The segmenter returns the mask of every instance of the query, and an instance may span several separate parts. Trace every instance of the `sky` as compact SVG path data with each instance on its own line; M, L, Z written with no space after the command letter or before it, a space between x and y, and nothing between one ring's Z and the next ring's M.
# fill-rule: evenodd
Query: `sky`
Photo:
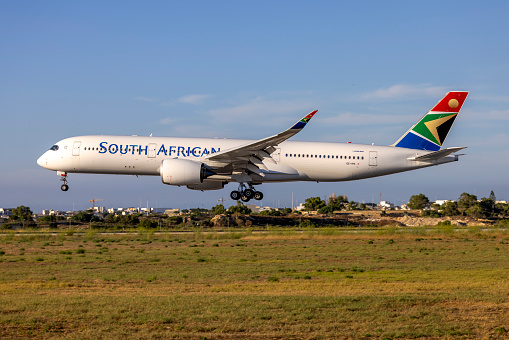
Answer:
M208 137L260 139L284 130L315 108L319 111L303 131L291 140L392 144L415 123L450 90L471 91L443 147L468 146L459 162L404 173L352 182L320 183L303 182L264 184L258 189L264 192L263 206L288 207L315 196L325 198L334 193L359 202L378 202L380 198L396 204L407 202L411 195L422 193L431 199L456 199L464 192L487 198L492 189L498 200L509 200L507 173L509 166L509 45L507 41L509 4L505 1L382 1L28 1L20 0L0 3L0 140L2 147L0 162L0 207L11 208L24 204L38 214L43 209L76 210L87 209L93 197L104 199L101 205L111 207L210 208L224 197L226 206L235 202L226 200L238 184L228 184L223 190L203 192L164 185L159 177L69 174L69 192L61 192L58 175L35 164L37 158L56 142L67 137L96 134Z

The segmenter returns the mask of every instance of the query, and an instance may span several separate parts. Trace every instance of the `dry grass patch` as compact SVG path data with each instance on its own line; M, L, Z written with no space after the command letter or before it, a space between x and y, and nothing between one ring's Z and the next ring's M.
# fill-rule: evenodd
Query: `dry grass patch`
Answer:
M0 267L0 338L71 338L90 339L114 337L131 338L206 338L210 339L261 338L371 338L375 339L394 338L459 339L504 338L509 327L509 281L507 277L509 240L504 233L478 231L441 234L431 231L339 233L332 230L300 233L254 233L163 235L146 234L110 235L42 235L18 238L11 235L0 237Z

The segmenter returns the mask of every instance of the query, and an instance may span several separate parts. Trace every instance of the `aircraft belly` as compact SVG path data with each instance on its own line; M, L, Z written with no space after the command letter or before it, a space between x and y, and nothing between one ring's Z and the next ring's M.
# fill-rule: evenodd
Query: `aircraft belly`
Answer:
M68 172L82 173L113 174L138 175L150 175L159 176L159 168L160 162L156 161L156 159L147 159L143 157L115 156L117 157L109 157L106 159L98 159L95 157L81 157L79 163L74 160L71 168ZM66 168L61 170L66 171Z
M334 160L334 164L325 164L329 162L314 164L300 164L298 167L298 171L303 174L305 174L306 180L315 181L344 181L352 179L352 168L349 166L343 166L338 162L337 164Z

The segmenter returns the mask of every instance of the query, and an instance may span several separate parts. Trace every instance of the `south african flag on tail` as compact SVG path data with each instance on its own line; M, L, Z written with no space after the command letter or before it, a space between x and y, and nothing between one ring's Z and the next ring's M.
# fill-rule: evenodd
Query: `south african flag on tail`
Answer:
M449 93L415 125L411 128L400 138L392 145L397 147L422 150L435 151L439 150L444 142L469 92L461 91L454 91Z

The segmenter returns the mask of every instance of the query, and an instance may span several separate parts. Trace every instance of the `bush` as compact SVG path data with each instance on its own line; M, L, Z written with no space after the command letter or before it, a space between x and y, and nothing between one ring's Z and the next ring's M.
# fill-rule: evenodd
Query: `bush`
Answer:
M317 226L317 225L309 220L304 220L300 223L299 227L302 228L316 228Z
M279 211L271 208L270 210L265 210L260 212L259 215L268 216L280 216L283 214Z
M438 211L434 210L423 210L421 214L422 217L431 217L436 218L441 217L441 215Z
M157 221L152 220L148 219L143 219L138 225L138 227L148 229L152 229L157 228L158 224Z

